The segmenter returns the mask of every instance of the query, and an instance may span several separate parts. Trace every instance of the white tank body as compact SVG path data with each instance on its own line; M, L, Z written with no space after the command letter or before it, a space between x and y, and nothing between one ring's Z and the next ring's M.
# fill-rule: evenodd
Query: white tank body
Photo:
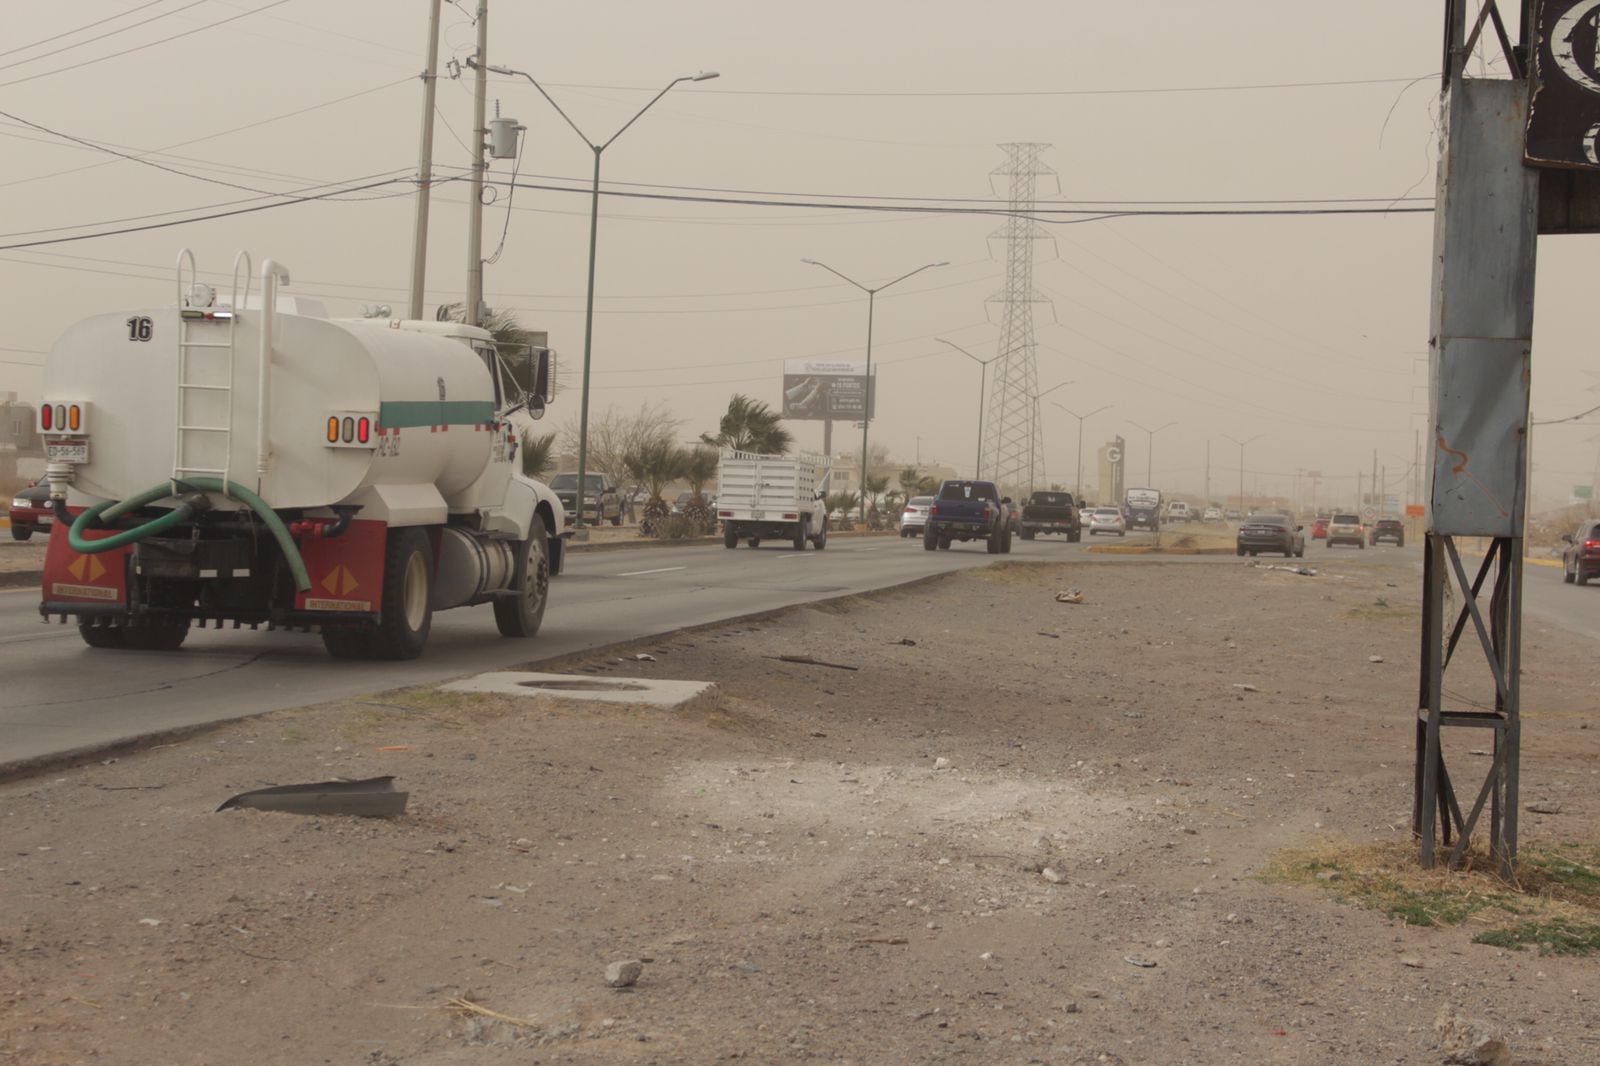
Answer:
M386 321L337 321L280 313L273 318L273 355L268 380L270 456L265 474L258 473L258 382L261 311L245 310L233 322L187 321L186 381L198 388L183 389L185 425L229 428L227 433L201 428L184 432L183 469L227 467L229 479L255 491L275 508L320 508L347 500L371 486L432 485L445 500L463 493L485 472L494 435L484 430L496 419L494 382L483 358L460 339L393 327ZM122 499L154 487L174 474L179 414L179 311L166 309L90 317L70 327L51 350L44 373L44 395L48 401L88 401L89 461L75 468L74 492L102 499ZM372 448L328 446L328 418L344 412L367 413L376 419ZM147 332L135 327L138 319L149 319Z

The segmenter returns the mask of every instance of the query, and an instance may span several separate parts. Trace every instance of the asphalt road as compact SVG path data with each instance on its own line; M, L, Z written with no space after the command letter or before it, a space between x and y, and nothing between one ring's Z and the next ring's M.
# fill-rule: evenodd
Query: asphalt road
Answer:
M488 605L437 613L428 649L420 660L406 663L331 661L316 634L238 630L194 630L179 653L107 652L86 648L73 625L41 624L36 588L0 591L0 764L99 745L142 734L422 683L558 656L769 609L905 583L926 576L994 562L980 544L958 545L945 552L925 552L919 541L886 538L834 539L826 550L797 553L789 546L657 548L572 554L567 572L552 583L551 603L539 636L528 642L500 638ZM1084 547L1048 537L1032 543L1015 540L1011 559L1044 559L1076 556Z
M328 659L317 635L197 629L179 653L105 652L85 647L73 627L39 622L36 589L0 591L0 764L104 744L147 733L418 684L555 657L765 610L880 588L996 561L978 545L958 545L948 552L924 552L918 540L836 538L825 552L772 546L732 551L707 546L573 553L567 574L556 580L542 632L531 642L500 639L487 606L436 614L430 646L422 659L408 663L363 663ZM1524 601L1528 613L1589 639L1600 639L1600 589L1562 585L1560 569L1527 566ZM1326 552L1313 543L1304 563L1402 564L1415 573L1420 596L1421 554L1417 547ZM1013 541L1016 560L1089 559L1113 565L1148 565L1150 556L1085 556L1085 547L1048 537L1034 542ZM1239 565L1232 556L1164 557L1199 565ZM1113 543L1134 545L1147 539L1134 536Z

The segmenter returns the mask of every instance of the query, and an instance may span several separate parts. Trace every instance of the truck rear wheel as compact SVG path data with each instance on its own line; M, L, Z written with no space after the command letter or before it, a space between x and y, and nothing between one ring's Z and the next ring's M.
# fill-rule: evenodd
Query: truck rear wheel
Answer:
M374 658L392 660L415 659L422 653L431 629L431 590L433 571L432 551L426 532L417 526L390 530L386 546L382 606L379 623L370 633L370 651Z
M999 554L1002 549L1002 540L1003 534L1001 529L997 527L991 530L986 540L986 550L988 554Z
M513 583L515 594L496 598L493 602L496 624L502 636L510 638L531 638L538 632L548 600L549 576L548 535L543 523L536 514L532 521L529 538L522 546Z
M724 537L723 541L726 549L736 549L738 542L738 538L737 531L732 522L724 522Z
M938 541L931 526L925 529L922 540L924 550L929 551L934 551L938 546Z
M806 522L803 520L796 524L794 533L792 539L792 546L795 551L799 552L804 550L807 542L806 531Z
M1025 541L1032 541L1035 537L1034 531L1029 528L1025 527L1020 530L1021 538Z
M78 627L82 639L87 646L98 649L119 649L125 647L123 628L117 627L85 624L80 623Z
M147 622L122 627L122 646L132 650L151 651L174 651L181 647L187 636L189 625L188 620Z

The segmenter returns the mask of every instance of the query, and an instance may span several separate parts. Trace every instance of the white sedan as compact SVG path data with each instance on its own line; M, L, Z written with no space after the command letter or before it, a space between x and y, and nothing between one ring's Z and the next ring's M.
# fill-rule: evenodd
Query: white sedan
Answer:
M1090 514L1088 532L1091 535L1102 533L1114 534L1120 537L1126 535L1126 524L1123 516L1119 509L1110 507L1096 509Z

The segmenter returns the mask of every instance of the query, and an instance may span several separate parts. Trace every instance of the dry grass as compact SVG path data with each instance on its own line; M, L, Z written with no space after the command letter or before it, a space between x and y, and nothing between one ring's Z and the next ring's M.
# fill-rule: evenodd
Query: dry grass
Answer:
M1260 876L1269 883L1306 885L1326 889L1344 902L1382 911L1411 925L1431 926L1473 923L1488 927L1473 940L1503 946L1539 945L1542 951L1581 954L1600 951L1600 846L1575 844L1536 844L1522 849L1514 882L1500 879L1496 864L1482 849L1470 849L1458 871L1440 865L1429 871L1418 866L1416 844L1328 842L1280 853Z

